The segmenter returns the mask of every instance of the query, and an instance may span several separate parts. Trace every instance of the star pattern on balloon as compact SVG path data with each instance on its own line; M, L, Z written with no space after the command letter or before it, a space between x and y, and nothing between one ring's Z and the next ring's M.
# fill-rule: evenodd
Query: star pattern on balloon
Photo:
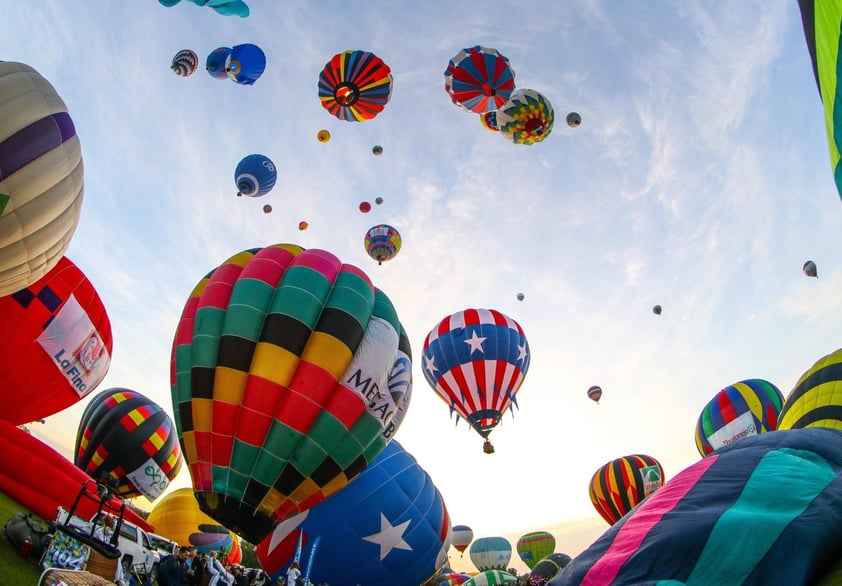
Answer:
M470 338L463 341L470 346L472 355L476 350L483 354L484 352L482 345L487 338L478 336L476 331L473 331Z
M410 519L398 525L392 525L383 512L380 512L380 531L371 535L363 537L364 540L380 545L380 560L383 560L395 548L412 551L412 547L403 539L403 535L410 523Z
M518 350L519 352L518 357L518 361L525 360L527 356L527 353L526 344L521 344L523 345L518 345Z
M435 364L435 357L428 357L424 356L425 362L424 368L433 376L438 369Z

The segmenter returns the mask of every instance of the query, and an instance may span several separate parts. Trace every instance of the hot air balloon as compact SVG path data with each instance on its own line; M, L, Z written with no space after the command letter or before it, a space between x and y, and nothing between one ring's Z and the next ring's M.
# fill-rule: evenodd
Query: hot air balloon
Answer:
M653 314L657 315L661 315L662 311L662 309L661 305L654 305L652 309Z
M249 14L249 9L246 3L242 0L188 0L200 6L207 6L211 8L221 15L247 17ZM182 0L159 0L159 3L168 7L174 6Z
M471 559L475 566L480 572L493 569L504 570L508 565L511 558L512 550L511 544L503 537L483 537L477 539L471 544L469 552Z
M556 552L548 555L538 561L536 565L531 569L530 578L530 583L536 582L540 584L545 583L554 577L571 562L571 557L563 553Z
M824 579L842 557L842 481L842 431L817 428L788 430L758 435L725 447L686 468L574 558L550 584L554 586L601 584L831 584L837 581Z
M731 444L744 438L777 429L778 415L781 411L784 399L779 389L770 382L760 379L748 379L724 388L715 395L703 408L696 425L695 436L696 446L702 456L707 456L723 446Z
M495 569L480 572L464 582L464 586L491 586L505 584L518 584L518 578L506 571Z
M453 527L452 536L452 546L462 553L464 553L465 549L469 546L473 539L473 531L469 526L463 525L458 525Z
M391 586L423 583L445 565L450 544L450 520L442 496L429 476L397 441L392 441L381 453L352 483L323 502L281 524L255 548L261 565L270 574L278 574L292 561L299 536L303 531L302 543L306 545L319 538L317 558L312 567L311 579L313 583L346 584L364 584L368 586ZM310 564L306 552L311 548L303 547L302 565Z
M523 293L519 293L517 294L517 298L519 301L523 301L525 297Z
M74 463L93 478L99 480L104 478L117 495L128 498L144 495L151 501L160 496L181 469L182 457L171 419L161 407L140 393L125 388L113 388L99 393L87 404L82 416L76 437Z
M307 221L300 221L298 225L299 232L300 231L304 231L308 229L309 225Z
M554 121L554 114L552 106L548 99L538 92L530 89L522 89L514 92L506 103L502 105L497 113L497 123L501 135L515 144L530 145L544 140L551 132Z
M487 112L483 114L480 114L480 119L482 126L488 130L495 132L499 132L499 128L497 124L497 114L496 109L495 111Z
M74 125L62 100L50 83L28 65L12 62L0 62L0 296L6 296L28 287L46 275L59 261L70 243L79 219L83 198L83 169L81 149ZM47 387L31 386L45 391Z
M443 571L435 577L436 581L435 583L441 586L458 586L463 584L470 580L471 576L467 574L454 572L453 571L447 572Z
M600 386L595 385L590 387L587 391L588 398L597 403L598 403L601 398L603 392Z
M236 167L234 177L238 191L237 196L244 195L251 197L260 197L271 191L277 181L277 170L273 162L263 154L252 154L243 158Z
M614 524L640 502L653 493L664 484L664 472L659 462L651 456L636 454L616 459L600 467L592 477L589 488L590 498L597 511L610 525Z
M198 56L193 50L185 49L177 52L172 60L171 69L179 76L186 77L192 75L198 67Z
M220 47L213 50L206 59L206 69L213 78L223 80L228 78L228 74L226 70L226 66L227 62L230 57L232 49L229 47Z
M784 402L783 407L778 417L778 430L813 427L826 427L842 431L842 367L842 348L820 359L807 371L802 375Z
M271 205L269 204L265 204L262 209L265 214L267 214L271 213L273 209Z
M817 268L816 264L811 260L807 260L804 264L802 269L805 275L809 277L813 277L817 278Z
M444 73L446 90L454 103L467 111L480 114L497 110L506 103L515 87L515 73L509 64L509 60L495 49L478 46L462 49L450 61Z
M74 404L93 390L105 377L111 361L112 335L109 318L100 298L93 286L77 266L66 257L62 257L53 269L32 285L9 296L0 297L0 338L3 342L3 351L0 355L0 386L3 390L4 400L0 418L17 425L34 421L58 412Z
M155 527L156 533L182 545L193 545L200 553L208 553L214 551L230 552L234 546L234 535L200 510L198 502L191 488L179 488L163 496L155 505L148 517L148 522Z
M206 275L191 292L175 334L171 367L172 394L177 427L201 510L251 543L258 543L280 521L317 504L356 478L387 444L393 420L411 383L411 353L408 340L389 298L373 286L364 272L321 249L306 250L290 243L239 252Z
M457 415L469 423L473 429L485 439L484 450L493 454L493 447L487 437L501 419L506 409L516 404L515 397L527 373L531 356L526 338L519 324L499 311L484 309L467 309L446 317L430 331L425 340L423 351L423 372L429 384Z
M365 213L369 213L371 209L371 205L368 201L364 201L359 204L359 208L360 212Z
M567 124L572 128L576 128L580 125L582 120L580 114L575 112L571 112L567 114L566 119Z
M378 261L378 265L395 257L400 250L402 242L400 234L394 227L384 224L380 224L370 228L366 234L364 244L366 251L371 258Z
M322 143L325 143L330 141L331 136L329 132L329 131L322 129L324 130L320 130L317 134L317 140Z
M381 205L384 201L385 200L381 197L377 197L375 200L375 202L377 205Z
M555 539L553 535L545 531L536 531L522 535L518 540L516 544L516 550L521 560L532 570L538 562L540 560L554 551L555 547Z
M350 50L334 55L319 75L318 93L322 106L332 114L341 120L352 122L363 122L374 118L381 112L389 101L392 87L392 79L390 68L378 57L372 53L359 50Z
M374 156L379 156L383 154L383 147L380 145L375 145L372 149L372 154L373 152Z
M225 72L230 79L240 85L253 85L257 79L259 79L265 70L266 64L266 56L262 49L256 45L249 43L232 46L231 52L225 63Z

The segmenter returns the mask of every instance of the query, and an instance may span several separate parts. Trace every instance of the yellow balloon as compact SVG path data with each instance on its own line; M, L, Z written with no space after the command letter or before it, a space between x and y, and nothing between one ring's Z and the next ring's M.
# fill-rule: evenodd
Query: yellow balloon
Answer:
M823 427L842 430L842 375L839 370L842 363L842 349L839 349L816 362L809 370L802 375L785 401L778 419L778 429L783 430L813 427Z
M331 136L328 130L320 130L317 134L317 138L319 142L324 143L328 142L330 140Z
M155 528L155 533L182 545L195 545L199 551L219 550L221 545L226 551L230 549L236 537L216 521L201 511L198 503L191 488L180 488L162 497L150 513L147 520Z

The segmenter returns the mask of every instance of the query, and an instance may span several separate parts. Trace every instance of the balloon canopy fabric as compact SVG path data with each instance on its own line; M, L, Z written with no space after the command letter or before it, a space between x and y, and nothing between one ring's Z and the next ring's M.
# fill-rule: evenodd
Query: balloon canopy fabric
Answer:
M233 548L234 535L201 511L191 488L179 488L163 496L155 505L146 520L155 527L155 532L181 545L193 545L201 554L216 551L228 552Z
M364 244L366 251L370 257L382 264L382 262L390 260L396 256L400 250L402 242L400 233L392 226L385 224L380 224L370 228L367 232L364 239Z
M221 15L245 17L249 16L249 6L242 0L187 0L201 6L206 6L211 8ZM158 0L164 6L171 7L179 4L182 0Z
M807 276L810 277L818 278L817 271L817 266L815 262L811 260L807 260L804 264L802 268L803 273Z
M177 52L172 61L171 68L178 76L186 77L192 75L198 67L198 56L194 51L187 49Z
M79 220L83 199L83 168L81 148L75 127L64 103L51 84L29 65L13 62L0 62L0 296L6 296L28 287L46 275L58 262L68 247Z
M463 525L458 525L453 527L452 544L454 548L461 552L464 552L473 540L473 531L469 526Z
M486 309L466 309L446 317L430 331L425 340L423 350L423 372L428 383L458 416L467 421L478 434L487 440L490 433L499 422L505 410L516 404L515 397L522 384L529 367L531 355L524 332L517 322L499 311Z
M32 285L6 297L0 297L0 336L5 348L0 357L0 386L3 390L4 400L0 418L18 425L44 418L71 406L96 388L106 375L111 362L112 338L110 320L99 296L91 283L78 267L66 257L61 257L55 267Z
M593 401L598 403L602 396L603 392L600 386L594 385L587 390L588 398Z
M480 120L483 127L490 131L495 132L499 132L499 128L497 124L496 111L492 111L480 115Z
M495 569L483 571L464 582L464 586L491 586L505 584L518 584L518 578L506 571Z
M123 498L130 498L145 495L151 502L162 494L181 469L182 457L171 419L161 407L140 393L125 388L115 388L100 392L90 401L83 412L76 438L74 463L96 480L106 479L116 494Z
M223 80L228 77L226 66L228 60L231 54L232 49L229 47L220 47L213 50L206 59L206 69L213 78Z
M317 132L317 140L321 143L325 143L330 141L331 136L329 131L324 129Z
M842 88L838 81L839 59L840 55L839 46L840 28L842 28L842 3L838 0L799 0L799 4L804 32L814 74L824 111L826 129L832 169L838 193L842 197L842 136L842 112L839 106L842 101Z
M664 485L664 472L659 462L649 455L635 454L616 459L600 467L592 477L589 487L590 498L596 510L612 526L635 506Z
M230 78L234 82L241 85L253 85L257 79L261 77L265 70L266 66L266 57L264 52L259 46L249 43L233 46L225 62L225 72Z
M731 444L743 438L777 429L778 415L782 408L784 400L782 393L774 384L762 379L748 379L734 384L719 391L703 408L696 425L695 436L696 446L702 456L707 456L720 447Z
M350 50L334 55L321 72L318 84L318 93L322 106L329 112L339 119L350 122L363 122L374 118L383 110L390 98L392 87L392 78L390 68L378 57L370 52L358 50Z
M478 46L462 49L450 60L444 73L446 90L454 103L467 111L480 114L496 111L506 103L515 88L515 73L509 64L509 60L495 49Z
M242 159L238 164L235 170L235 184L238 190L237 195L245 195L251 197L261 197L270 191L275 185L277 178L277 170L273 162L267 156L260 154L250 154Z
M471 544L469 552L471 560L480 572L495 569L501 570L506 569L511 558L512 548L508 540L499 536L478 538Z
M204 277L190 294L176 332L172 356L171 381L176 424L201 510L252 543L258 543L279 522L324 500L357 477L387 444L395 430L394 421L411 389L411 349L389 297L374 287L364 272L321 249L306 250L290 243L239 252Z
M530 89L522 89L514 92L509 99L497 112L496 120L501 135L515 144L530 145L544 140L550 133L553 127L554 119L554 112L550 101L544 96L538 92Z
M443 498L429 476L397 441L392 441L381 453L352 483L325 501L279 525L256 549L261 566L270 574L278 574L293 560L299 536L303 531L302 545L313 544L318 537L317 559L312 567L312 583L381 585L422 584L445 565L451 536L450 521ZM302 565L310 562L305 556Z
M582 552L550 584L554 586L607 586L625 584L740 584L748 586L775 584L813 584L842 557L842 431L822 428L776 431L754 436L721 449L685 469Z
M548 532L544 531L536 531L525 534L519 538L516 544L516 550L520 558L531 570L540 560L554 551L556 542L554 536Z
M563 553L554 552L541 559L532 569L530 575L530 579L536 581L540 580L542 583L554 577L571 562L571 557Z
M816 361L810 369L801 376L793 389L787 397L778 418L778 429L796 429L812 427L824 427L842 430L842 348Z

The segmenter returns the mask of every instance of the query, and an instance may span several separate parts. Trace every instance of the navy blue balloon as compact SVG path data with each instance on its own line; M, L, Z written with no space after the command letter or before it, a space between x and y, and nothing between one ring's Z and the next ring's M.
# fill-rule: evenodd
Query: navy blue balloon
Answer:
M226 79L228 76L226 69L227 61L231 54L232 49L228 47L219 47L211 52L206 59L206 68L209 74L216 79Z
M237 83L243 85L252 85L264 72L266 65L266 58L264 53L261 48L253 44L246 43L234 46L226 63L226 73Z
M294 555L299 533L303 530L303 544L300 563L302 570L307 567L313 540L319 538L309 579L315 584L361 584L367 586L386 586L422 584L446 563L451 536L451 524L443 499L427 473L418 464L394 439L356 479L321 503L283 522L255 548L261 565L273 578L271 584L285 572Z
M269 192L275 185L277 178L277 170L273 162L263 154L251 154L242 159L235 169L235 184L238 190L238 195L245 195L251 197L260 197Z

